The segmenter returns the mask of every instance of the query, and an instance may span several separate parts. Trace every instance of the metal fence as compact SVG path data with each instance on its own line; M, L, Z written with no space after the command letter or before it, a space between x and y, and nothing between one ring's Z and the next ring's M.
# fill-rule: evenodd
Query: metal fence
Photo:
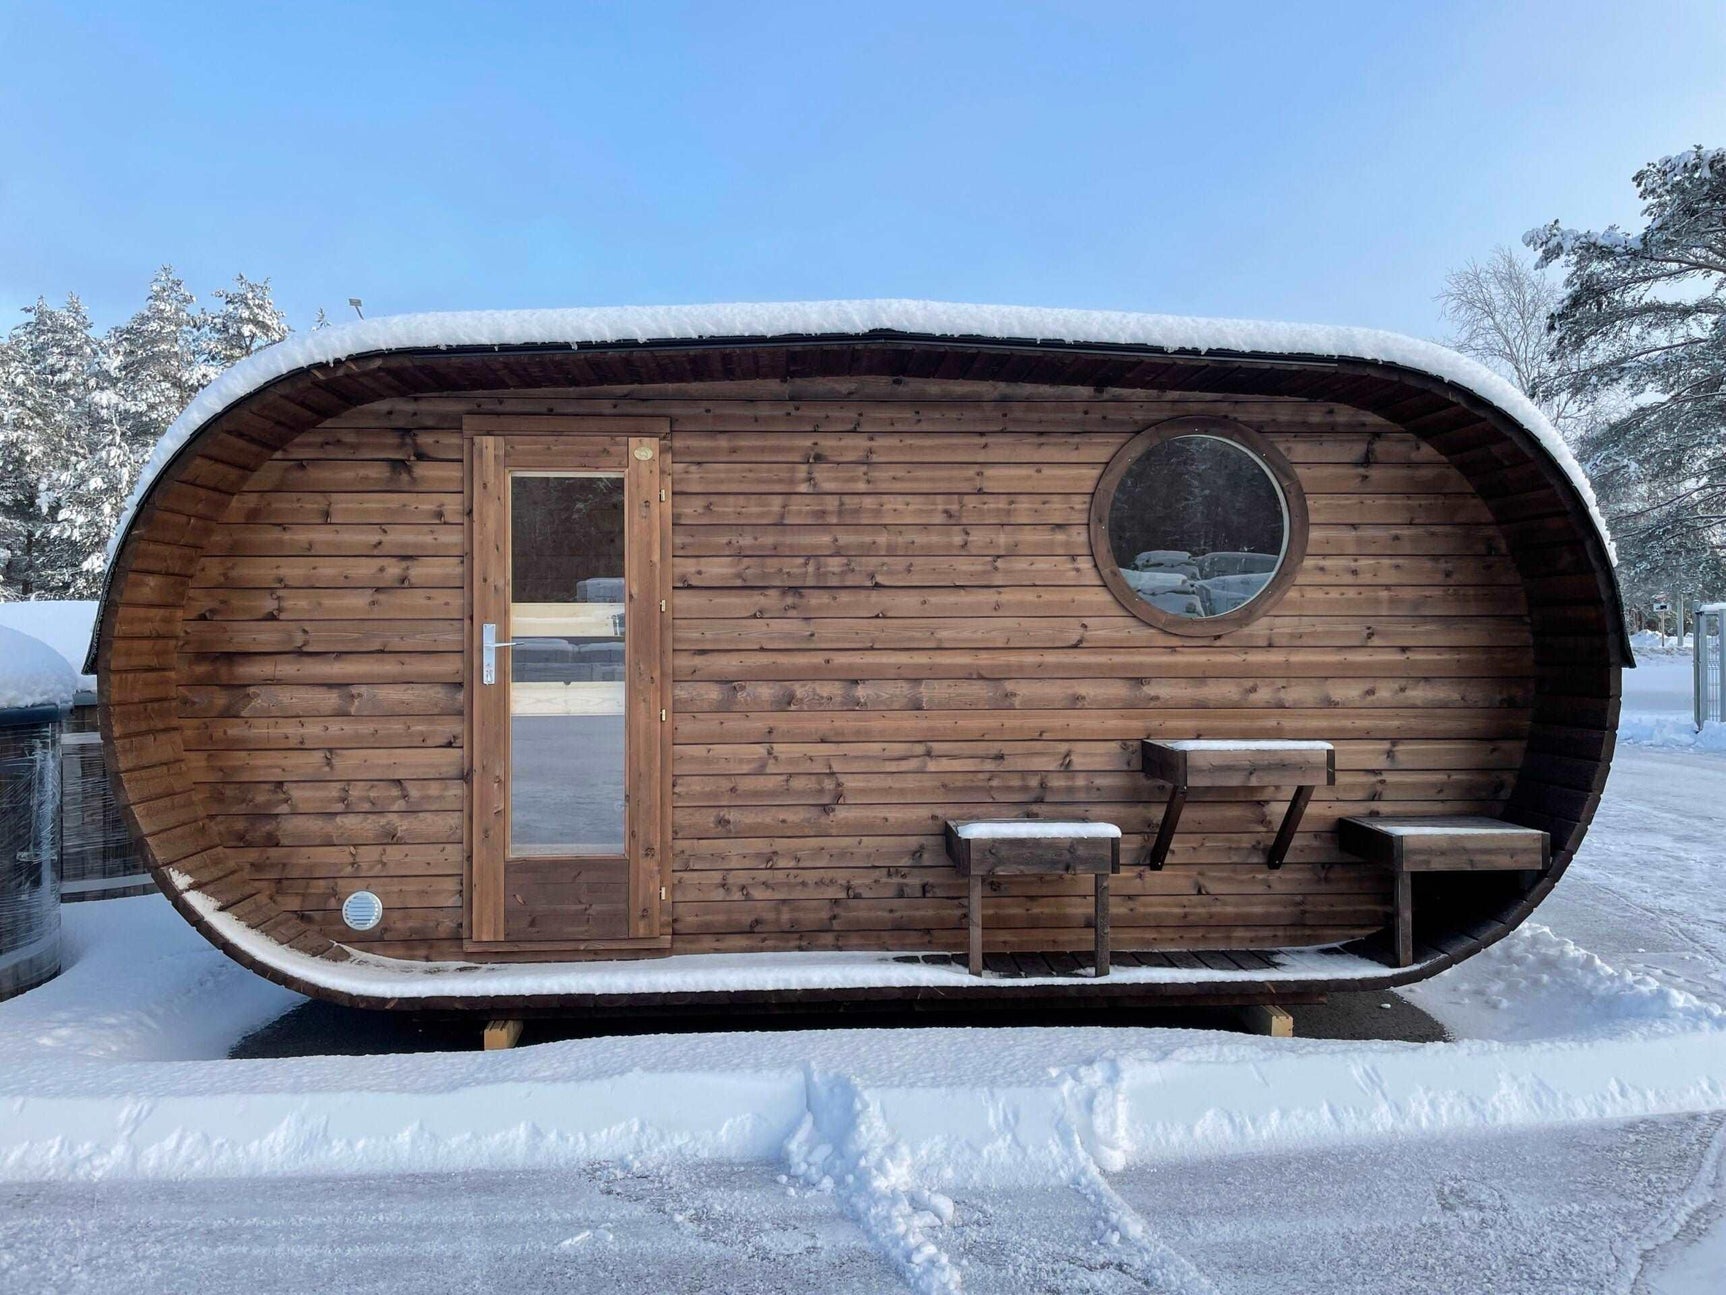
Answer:
M58 884L60 785L59 746L63 713L54 706L0 711L0 1000L53 978L60 968L60 900Z
M1693 658L1694 678L1694 723L1699 731L1707 722L1722 722L1722 689L1726 674L1726 602L1701 605L1696 609Z
M74 707L62 738L62 789L61 902L69 902L147 894L156 887L118 809L105 765L93 701L82 697Z

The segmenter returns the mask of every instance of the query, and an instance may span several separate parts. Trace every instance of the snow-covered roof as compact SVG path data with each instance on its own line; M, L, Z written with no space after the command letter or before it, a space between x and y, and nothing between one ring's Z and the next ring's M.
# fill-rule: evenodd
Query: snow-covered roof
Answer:
M57 651L75 671L86 659L91 647L92 631L98 603L87 600L29 600L0 603L0 626L22 632L42 641ZM86 673L79 678L79 687L93 690L96 686L95 676Z
M41 640L11 628L0 626L0 710L25 709L44 706L71 706L77 685L77 674L60 654Z
M1573 482L1610 556L1612 544L1589 481L1562 438L1536 406L1508 381L1478 363L1438 344L1386 331L1343 327L1088 310L877 299L836 301L425 313L382 317L296 334L237 363L204 389L166 431L143 469L109 547L110 564L156 478L200 429L222 412L277 379L306 368L378 353L520 346L581 346L639 343L839 337L886 334L959 339L1139 347L1178 353L1252 355L1388 363L1450 382L1497 407L1527 429Z

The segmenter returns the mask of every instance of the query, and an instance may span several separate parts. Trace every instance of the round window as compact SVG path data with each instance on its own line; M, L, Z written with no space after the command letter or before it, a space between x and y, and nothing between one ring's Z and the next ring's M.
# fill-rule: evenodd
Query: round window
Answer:
M1123 447L1106 469L1092 505L1091 530L1092 550L1107 583L1126 608L1150 624L1178 633L1215 636L1260 616L1279 601L1304 553L1306 534L1305 502L1289 462L1260 436L1230 419L1178 418L1144 431Z

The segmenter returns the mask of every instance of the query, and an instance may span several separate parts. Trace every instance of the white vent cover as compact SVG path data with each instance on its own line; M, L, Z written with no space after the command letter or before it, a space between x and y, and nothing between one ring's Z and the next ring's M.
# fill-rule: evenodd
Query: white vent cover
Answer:
M376 894L368 890L359 890L347 896L342 905L341 912L344 921L352 930L365 931L377 926L383 914L383 904Z

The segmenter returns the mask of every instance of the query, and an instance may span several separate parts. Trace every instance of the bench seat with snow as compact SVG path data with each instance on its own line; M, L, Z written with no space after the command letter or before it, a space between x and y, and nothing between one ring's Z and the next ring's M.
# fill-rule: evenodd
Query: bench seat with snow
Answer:
M946 848L960 875L969 879L967 912L969 968L972 975L983 975L982 896L984 878L1016 875L1049 876L1088 874L1094 877L1095 975L1107 976L1109 967L1109 876L1120 869L1121 828L1113 824L1081 821L1069 822L1014 819L996 820L948 821L945 827Z
M1367 816L1342 818L1337 823L1338 846L1345 852L1393 870L1393 932L1395 965L1405 968L1414 962L1413 911L1412 894L1414 873L1504 871L1546 872L1550 861L1550 838L1546 832L1483 816Z
M1199 739L1166 741L1146 739L1141 742L1141 766L1146 777L1171 784L1171 791L1146 865L1153 870L1163 869L1191 788L1293 786L1295 790L1267 856L1267 866L1274 871L1282 865L1316 787L1335 784L1335 752L1331 742L1266 739Z

